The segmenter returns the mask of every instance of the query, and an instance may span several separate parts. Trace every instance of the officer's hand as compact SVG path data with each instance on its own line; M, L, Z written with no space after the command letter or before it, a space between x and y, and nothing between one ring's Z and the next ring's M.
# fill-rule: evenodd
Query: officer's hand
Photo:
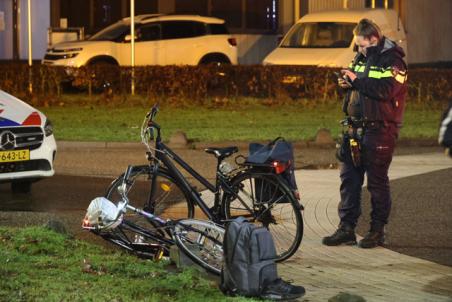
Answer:
M338 84L341 88L345 89L353 87L346 81L346 80L342 78L338 78Z
M356 74L353 72L349 70L345 69L340 71L342 72L341 73L346 77L352 82L357 78Z

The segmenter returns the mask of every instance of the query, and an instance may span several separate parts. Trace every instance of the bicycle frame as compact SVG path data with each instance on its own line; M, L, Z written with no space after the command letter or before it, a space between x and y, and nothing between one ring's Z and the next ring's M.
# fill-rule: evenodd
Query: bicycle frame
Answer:
M148 159L150 163L152 176L155 180L161 163L166 167L168 173L181 187L189 196L188 202L194 203L194 205L198 205L209 220L223 224L226 220L224 215L221 211L221 193L220 189L231 194L235 194L224 177L219 170L221 159L218 159L215 185L213 185L196 171L187 163L161 141L161 128L153 119L157 112L157 108L153 107L146 117L142 127L142 141L148 148ZM214 206L210 209L199 194L190 184L175 165L173 161L180 165L186 171L215 195ZM152 182L152 185L147 205L152 206L152 198L157 189L156 182ZM155 139L154 156L152 153L149 143L154 140L154 130L158 131ZM280 177L272 172L254 172L263 175L270 175ZM262 168L255 165L253 170L256 168L261 169L263 168L268 169L270 165L262 165ZM149 135L149 140L147 140L146 133ZM249 167L243 169L249 169Z
M175 244L171 237L167 238L154 233L129 221L125 220L116 229L120 231L123 235L122 239L118 239L110 233L96 233L106 240L115 244L127 250L138 254L142 256L151 257L155 257L155 255L161 256L161 253L149 254L144 251L137 250L136 245L134 248L135 243L130 240L123 230L129 230L143 237L156 243L155 249L162 251L160 252L166 251L168 254L169 250L165 247L170 246ZM162 227L166 227L163 224Z
M213 209L217 209L220 205L220 189L222 180L218 174L216 176L216 182L215 186L213 185L196 171L187 163L162 142L159 140L156 141L156 158L163 163L168 170L169 174L173 177L176 182L181 185L184 190L189 194L191 200L189 202L195 202L210 221L219 222L222 218L218 213L214 213L203 200L198 192L190 185L186 179L178 169L173 162L174 161L215 195L214 205ZM153 173L156 177L159 165L155 164ZM151 190L150 198L152 198L155 189L155 181L154 186Z
M175 179L190 196L189 202L193 202L200 207L203 213L207 216L209 220L219 223L224 223L226 220L223 213L220 211L221 201L220 202L221 194L220 189L229 193L235 194L230 186L222 175L218 171L219 162L217 166L216 181L215 186L213 185L196 171L187 163L162 142L158 140L156 142L156 158L164 164L171 177ZM196 179L215 195L214 204L213 208L209 208L194 187L193 188L172 161L177 163L192 176ZM148 202L150 202L155 191L156 182L153 182L153 189L152 187ZM154 166L153 173L156 178L159 166L157 162ZM276 176L271 172L255 172L255 174ZM268 169L269 165L262 165L260 166L255 166L255 168Z

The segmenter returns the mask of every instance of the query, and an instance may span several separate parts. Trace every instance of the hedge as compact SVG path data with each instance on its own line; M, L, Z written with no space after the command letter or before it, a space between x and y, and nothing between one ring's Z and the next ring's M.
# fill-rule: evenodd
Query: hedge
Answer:
M228 97L282 98L327 100L340 98L342 91L336 86L336 78L333 72L339 70L331 68L319 68L311 66L267 66L255 65L221 66L212 65L208 66L148 66L135 68L135 94L149 96L197 99L216 97ZM84 67L77 69L72 69L36 64L30 70L26 63L2 62L0 66L0 89L25 99L35 96L51 96L60 95L68 84L90 93L102 91L107 93L122 94L129 94L132 75L131 67L103 66ZM419 101L444 100L451 96L452 86L452 69L424 68L409 69L408 83L409 87L409 98ZM28 79L32 78L33 96L28 94Z

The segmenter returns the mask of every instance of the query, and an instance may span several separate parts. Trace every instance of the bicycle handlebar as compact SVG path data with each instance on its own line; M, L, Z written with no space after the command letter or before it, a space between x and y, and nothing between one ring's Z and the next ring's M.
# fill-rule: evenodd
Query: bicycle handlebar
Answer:
M147 117L148 117L150 122L152 122L157 113L158 113L159 109L159 104L157 103L155 103L152 107L151 109L146 116Z
M150 141L154 141L155 137L154 129L155 130L157 131L157 140L161 139L160 138L160 126L153 121L159 110L159 104L155 103L151 108L149 112L146 115L142 125L141 132L142 143L146 146L147 146L149 152L151 152L151 148L149 145Z

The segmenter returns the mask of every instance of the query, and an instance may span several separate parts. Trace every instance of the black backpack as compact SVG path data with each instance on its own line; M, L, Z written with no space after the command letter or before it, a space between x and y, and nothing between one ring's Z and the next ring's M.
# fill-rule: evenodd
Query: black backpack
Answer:
M265 227L258 227L251 223L247 222L245 218L239 217L229 223L224 238L223 246L224 256L220 287L221 291L225 294L231 296L238 295L252 297L259 297L262 293L266 286L278 279L277 269L275 261L276 255L276 251L273 239L271 234Z

